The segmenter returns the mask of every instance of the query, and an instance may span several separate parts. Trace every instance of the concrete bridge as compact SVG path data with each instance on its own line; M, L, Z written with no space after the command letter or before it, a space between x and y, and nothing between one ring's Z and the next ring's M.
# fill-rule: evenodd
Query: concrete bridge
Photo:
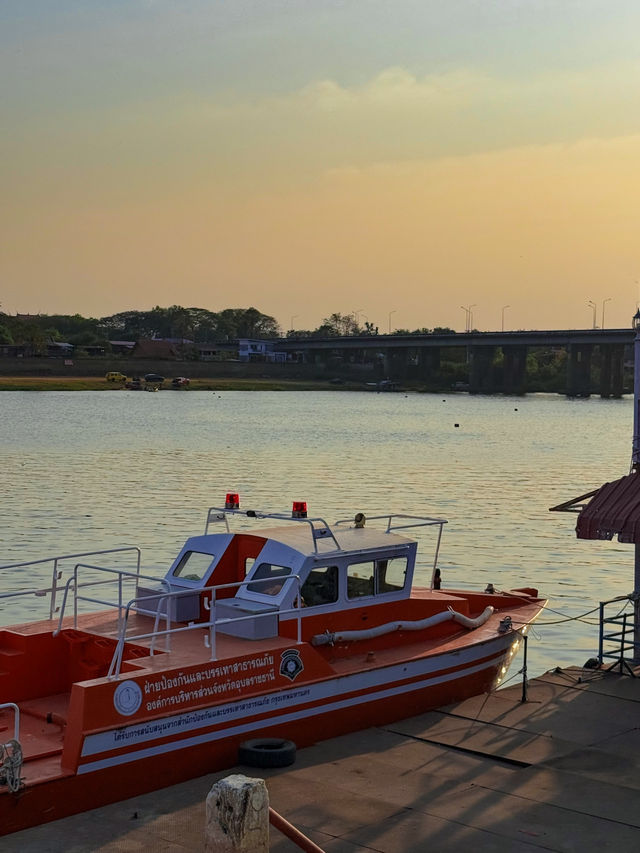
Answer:
M570 396L588 396L593 391L591 372L594 353L598 356L600 377L598 390L602 397L620 397L624 391L623 381L625 358L632 360L631 348L634 340L634 330L630 329L601 329L499 332L473 332L425 335L385 335L320 338L287 338L277 342L277 348L307 363L368 365L376 378L388 378L398 382L410 380L434 381L440 374L441 362L447 360L446 356L466 364L468 390L473 393L496 393L521 394L527 391L526 363L529 350L535 348L555 350L564 349L567 354L565 393ZM501 370L495 369L495 358L500 349L502 353Z

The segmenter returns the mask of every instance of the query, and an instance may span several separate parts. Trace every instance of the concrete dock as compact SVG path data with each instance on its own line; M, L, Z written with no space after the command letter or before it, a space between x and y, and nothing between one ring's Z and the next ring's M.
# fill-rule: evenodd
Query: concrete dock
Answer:
M329 853L413 853L459 851L514 853L607 850L623 853L640 850L640 679L609 672L568 668L551 671L529 682L528 702L521 703L522 687L518 685L379 728L365 730L299 750L293 767L264 771L240 767L1 838L2 853L48 853L202 851L206 796L214 782L232 772L266 778L271 806ZM294 853L299 849L272 828L270 850L274 853Z

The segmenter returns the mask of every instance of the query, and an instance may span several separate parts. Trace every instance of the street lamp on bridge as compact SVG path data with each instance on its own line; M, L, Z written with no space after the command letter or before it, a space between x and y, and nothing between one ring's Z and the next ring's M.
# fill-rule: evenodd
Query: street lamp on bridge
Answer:
M602 317L601 328L604 329L605 327L605 305L608 301L612 301L612 298L607 298L602 301Z
M596 320L596 313L597 307L595 302L591 300L588 300L587 305L592 308L593 312L593 321L592 325L593 329L597 329Z
M510 308L510 305L504 305L501 310L502 316L501 331L504 332L504 320L505 310Z
M395 310L390 311L388 315L388 333L391 334L391 318L394 313L396 313L397 309L393 309Z
M473 327L473 317L472 310L477 304L473 304L469 306L459 306L464 310L466 314L466 321L465 332L471 332Z

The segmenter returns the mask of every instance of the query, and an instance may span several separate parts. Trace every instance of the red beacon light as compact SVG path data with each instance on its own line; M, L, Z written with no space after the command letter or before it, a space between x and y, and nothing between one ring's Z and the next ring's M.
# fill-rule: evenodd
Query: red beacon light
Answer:
M304 501L294 501L292 507L292 518L307 518L307 503Z
M227 493L225 501L225 509L239 509L239 493Z

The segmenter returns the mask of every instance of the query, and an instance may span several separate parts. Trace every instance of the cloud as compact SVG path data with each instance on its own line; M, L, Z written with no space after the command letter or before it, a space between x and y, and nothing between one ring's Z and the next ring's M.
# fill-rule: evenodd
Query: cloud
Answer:
M229 92L207 98L186 92L137 101L54 116L35 114L20 127L14 127L4 136L2 159L9 183L37 193L39 187L64 194L76 184L100 186L106 192L176 192L180 188L215 182L220 191L246 193L318 179L335 169L366 168L372 164L425 161L533 145L568 143L591 138L615 138L640 132L640 63L622 63L561 74L546 72L517 77L498 76L478 68L463 67L420 76L401 66L387 68L360 85L346 86L331 78L313 81L301 88L274 96L238 97Z

